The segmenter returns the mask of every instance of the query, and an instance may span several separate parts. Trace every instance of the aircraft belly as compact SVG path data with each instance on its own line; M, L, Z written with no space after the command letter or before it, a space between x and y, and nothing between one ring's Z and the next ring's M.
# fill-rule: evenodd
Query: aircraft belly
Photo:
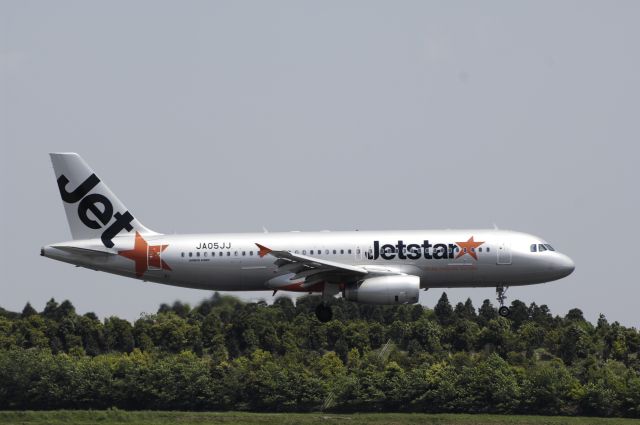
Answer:
M451 287L459 285L468 284L474 282L477 269L477 265L472 263L464 263L460 262L456 263L450 262L446 261L433 261L428 265L423 268L423 278L426 282L426 287Z
M265 267L242 267L240 262L232 261L226 264L217 264L213 265L209 263L204 266L199 264L195 267L191 264L188 270L184 270L184 274L176 273L176 278L190 285L196 286L203 289L227 291L236 291L243 290L247 291L256 290L263 290L267 289L264 283L268 278L270 271Z

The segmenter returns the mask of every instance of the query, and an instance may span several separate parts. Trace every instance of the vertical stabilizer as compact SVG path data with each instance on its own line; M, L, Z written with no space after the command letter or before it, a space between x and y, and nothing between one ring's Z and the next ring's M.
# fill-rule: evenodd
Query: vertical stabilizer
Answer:
M86 239L101 238L104 245L109 248L114 245L112 241L115 236L129 234L134 235L136 231L142 234L156 234L139 222L79 155L75 153L50 153L58 187L63 203L73 239Z

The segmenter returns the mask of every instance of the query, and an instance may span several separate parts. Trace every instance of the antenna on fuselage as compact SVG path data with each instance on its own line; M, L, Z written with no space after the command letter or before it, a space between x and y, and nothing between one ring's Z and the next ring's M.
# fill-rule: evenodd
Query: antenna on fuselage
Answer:
M498 226L494 221L493 226L494 230L499 230Z

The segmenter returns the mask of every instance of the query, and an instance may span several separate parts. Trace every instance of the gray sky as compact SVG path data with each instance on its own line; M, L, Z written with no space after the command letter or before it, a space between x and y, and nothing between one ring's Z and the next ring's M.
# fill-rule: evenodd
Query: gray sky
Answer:
M80 311L134 318L175 299L195 303L210 293L158 285L77 268L38 256L40 245L71 239L47 152L78 151L138 218L151 229L167 233L228 232L307 230L470 228L498 226L540 235L573 258L578 268L571 277L550 284L511 288L508 298L548 304L557 315L579 306L592 321L601 313L626 325L639 326L636 240L640 235L636 165L640 151L640 1L423 2L393 1L241 2L177 1L42 2L0 1L0 95L1 183L0 306L19 311L28 300L39 310L49 298L70 299ZM447 290L452 301L494 299L493 288ZM433 307L442 290L423 292L420 302ZM247 298L271 297L269 293L248 293Z

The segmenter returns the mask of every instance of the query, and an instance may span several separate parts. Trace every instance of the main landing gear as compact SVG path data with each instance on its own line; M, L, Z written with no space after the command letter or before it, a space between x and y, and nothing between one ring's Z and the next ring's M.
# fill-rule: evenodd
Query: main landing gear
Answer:
M498 303L499 301L500 306L498 310L499 315L503 317L508 317L510 314L510 310L506 305L505 307L504 302L506 298L506 294L508 287L506 287L502 285L501 285L496 288L497 297Z
M319 321L323 323L329 322L332 318L332 308L324 303L320 303L316 308L315 313Z
M333 316L332 309L329 304L329 302L335 295L339 293L340 287L338 284L331 284L327 282L324 282L321 298L321 302L317 306L315 312L317 318L321 323L325 323L330 321Z

